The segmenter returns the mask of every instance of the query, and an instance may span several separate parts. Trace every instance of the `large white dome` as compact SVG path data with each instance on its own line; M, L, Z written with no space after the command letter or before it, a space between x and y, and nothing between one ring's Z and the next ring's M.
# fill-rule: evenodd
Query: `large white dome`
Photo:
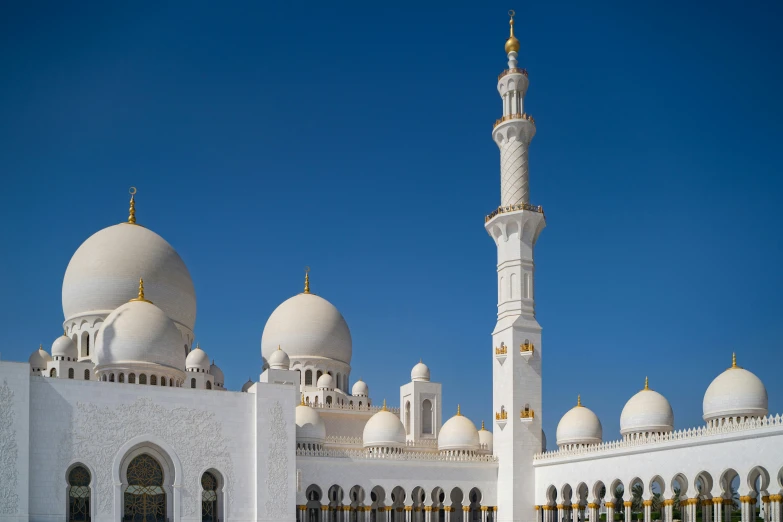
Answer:
M398 448L404 446L406 441L406 434L404 426L398 417L386 409L384 404L384 408L373 415L366 423L363 432L363 443L364 447L385 447Z
M578 400L578 404L564 415L561 419L556 430L556 441L558 446L577 444L582 444L586 445L598 443L602 442L602 425L596 414L591 410L581 405L581 400Z
M326 440L326 428L324 423L317 411L307 405L301 404L296 407L295 415L296 423L296 438L297 442L321 444Z
M669 402L663 395L650 389L646 380L645 387L628 400L621 413L620 430L622 435L634 433L666 433L673 430L674 422L673 411Z
M71 258L64 277L62 291L63 312L66 319L85 314L108 314L135 296L139 279L144 278L148 297L174 321L192 331L195 323L196 313L195 290L189 273L183 261L174 249L159 235L140 225L122 223L101 230L89 237L77 250Z
M279 345L285 346L285 350L291 359L317 357L336 360L350 365L352 353L352 340L348 325L338 310L328 301L314 294L302 293L290 298L277 307L266 323L261 339L262 357L267 361Z
M480 438L479 433L472 421L466 417L462 416L458 407L457 414L447 421L442 427L438 435L438 449L442 451L449 450L454 450L477 451L480 449Z
M96 372L107 366L141 370L148 368L154 372L154 366L162 367L184 373L186 356L182 346L182 337L174 322L159 308L148 301L135 300L121 305L106 318L98 332L94 359Z
M722 373L712 381L704 396L703 403L703 417L705 421L726 417L756 417L768 415L768 396L766 388L760 379L752 373L735 365L737 359L733 359L732 367Z

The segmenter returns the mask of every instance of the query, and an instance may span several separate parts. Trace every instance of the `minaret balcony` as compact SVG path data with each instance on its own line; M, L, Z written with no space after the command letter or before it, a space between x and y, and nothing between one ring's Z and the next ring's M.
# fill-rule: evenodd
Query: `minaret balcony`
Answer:
M496 418L496 423L501 430L503 430L503 429L507 423L507 413L504 408L505 407L501 407L501 411L500 412L496 412L495 416Z
M522 68L511 68L505 70L498 75L498 80L500 80L504 77L510 74L521 74L527 77L528 73L526 69Z
M539 206L532 205L527 203L520 203L520 204L504 206L499 207L494 211L485 217L485 223L489 222L493 218L500 214L525 210L539 213L544 215L543 207L539 205Z
M524 408L520 413L520 417L523 422L531 422L534 418L534 412L533 410L528 408Z
M535 349L533 343L527 342L526 343L520 344L520 353L523 357L528 358L530 358L533 354Z
M535 119L530 115L526 113L513 113L504 116L497 120L496 121L493 126L493 129L502 123L506 121L513 120L525 120L530 122L535 125Z
M508 350L506 346L502 343L501 346L495 348L495 356L499 363L502 365L506 359Z

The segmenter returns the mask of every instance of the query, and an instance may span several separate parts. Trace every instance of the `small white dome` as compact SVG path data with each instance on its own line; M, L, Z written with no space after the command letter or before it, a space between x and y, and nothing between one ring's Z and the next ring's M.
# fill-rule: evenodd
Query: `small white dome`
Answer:
M438 436L438 449L442 451L447 450L453 450L476 451L480 450L480 438L479 433L472 421L462 415L458 406L457 414L447 421L442 427Z
M752 373L736 365L736 358L734 358L732 367L722 373L711 382L704 396L703 403L703 417L705 421L727 417L755 417L766 416L768 412L768 396L766 388L760 379Z
M63 280L62 295L63 312L66 319L89 312L108 314L125 303L136 294L139 278L145 278L148 297L174 321L193 331L196 315L196 297L191 277L183 261L174 249L159 235L145 227L123 223L100 230L91 236L79 247L70 260Z
M205 373L209 371L210 367L210 361L208 356L205 351L201 349L199 345L189 353L186 359L186 369L189 371L197 370Z
M485 428L483 420L482 425L480 430L478 431L479 439L481 445L486 445L486 449L484 451L488 454L493 454L493 433Z
M52 360L51 356L40 345L39 348L32 353L28 360L30 365L33 370L45 370L48 362Z
M645 388L637 393L627 402L622 411L620 421L620 430L622 435L637 433L666 433L673 430L674 422L674 415L669 401L661 394L650 389L646 380Z
M98 333L95 352L95 371L110 365L119 365L131 367L138 362L145 368L152 364L184 372L185 368L185 357L181 334L174 323L163 310L148 301L135 300L124 304L109 314L101 326Z
M214 382L220 386L224 386L225 381L224 380L224 375L221 369L217 366L213 360L211 364L209 369L209 373L214 377Z
M61 335L53 342L51 350L52 357L58 357L69 358L72 360L78 360L78 350L76 345L73 340L65 335Z
M420 361L412 368L411 375L411 381L430 381L430 371L427 365Z
M261 341L262 357L268 361L279 345L284 345L290 358L322 357L350 364L352 353L352 340L348 326L340 312L328 301L314 294L308 293L301 293L286 300L273 311L264 328Z
M362 380L357 380L354 384L352 388L351 395L354 396L364 397L368 397L369 393L368 385Z
M556 433L557 445L560 446L576 444L582 444L586 445L600 443L602 439L602 426L600 421L593 411L581 405L581 400L578 400L578 404L564 415L561 419L557 427Z
M247 382L242 386L241 391L242 392L248 392L248 391L254 384L254 382L249 378Z
M290 360L288 354L284 351L278 346L278 349L273 352L269 357L267 361L269 368L277 370L288 370L290 367Z
M323 444L326 438L326 427L318 412L305 404L301 404L296 407L295 415L296 423L296 442Z
M384 406L382 410L374 414L366 423L363 432L363 443L364 447L383 447L398 448L404 446L406 441L406 434L404 426L398 417L386 409L384 401Z
M320 389L333 390L334 388L334 380L330 374L326 373L320 377L317 381L316 387Z

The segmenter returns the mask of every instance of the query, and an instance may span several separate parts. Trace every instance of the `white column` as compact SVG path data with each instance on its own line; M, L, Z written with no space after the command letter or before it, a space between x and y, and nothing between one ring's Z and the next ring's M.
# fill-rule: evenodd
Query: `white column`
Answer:
M579 519L580 505L576 503L575 503L571 505L571 516L572 522L579 522Z
M723 500L720 496L712 499L712 514L713 522L722 522L722 504Z
M632 502L630 501L624 501L624 514L625 522L631 522L631 510Z
M426 506L424 507L425 517L425 522L432 522L432 507L430 506Z
M452 513L452 509L450 506L446 506L444 507L445 511L445 522L452 522L451 511Z
M614 522L614 512L615 514L614 504L611 502L606 502L605 505L607 511L606 514L606 521L609 522Z
M778 494L774 495L770 495L770 505L772 511L771 522L783 522L782 512L781 514L783 499L783 495Z
M556 522L563 522L564 518L564 505L558 503L557 508L557 517L558 517Z
M652 500L647 499L649 500L644 500L643 503L644 522L651 522L651 512Z

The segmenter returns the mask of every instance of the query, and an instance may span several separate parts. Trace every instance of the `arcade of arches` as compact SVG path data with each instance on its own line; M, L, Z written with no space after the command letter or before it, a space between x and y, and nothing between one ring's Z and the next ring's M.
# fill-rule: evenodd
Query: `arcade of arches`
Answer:
M448 493L438 486L429 493L421 487L416 487L409 494L400 486L394 487L389 494L381 486L376 486L367 494L364 488L358 485L351 488L346 498L343 488L336 485L330 486L325 497L320 486L312 485L306 489L307 504L297 505L297 522L495 522L497 507L481 505L482 494L477 488L472 488L466 497L460 488L454 488Z

